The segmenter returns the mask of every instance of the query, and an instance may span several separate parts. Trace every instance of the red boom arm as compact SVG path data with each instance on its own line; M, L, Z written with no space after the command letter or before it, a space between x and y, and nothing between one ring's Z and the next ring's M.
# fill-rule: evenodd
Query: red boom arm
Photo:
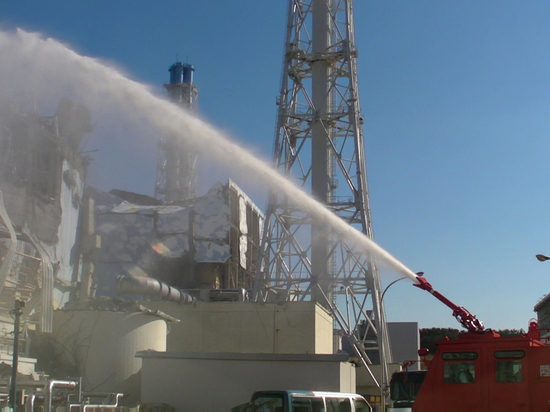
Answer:
M433 289L432 285L424 278L419 276L415 279L420 283L413 285L430 293L447 306L452 309L454 318L455 317L460 324L470 332L477 333L483 333L485 330L482 322L464 308L456 305L440 293Z

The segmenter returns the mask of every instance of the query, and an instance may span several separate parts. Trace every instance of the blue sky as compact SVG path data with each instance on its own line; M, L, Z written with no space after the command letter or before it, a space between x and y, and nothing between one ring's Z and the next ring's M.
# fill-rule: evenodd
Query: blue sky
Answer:
M550 253L548 177L550 173L550 62L548 48L550 3L543 1L381 1L355 0L355 17L360 95L364 126L367 166L375 240L412 270L423 272L435 288L482 319L489 328L526 328L536 302L550 290L550 263L540 263L533 258L536 253ZM18 27L53 37L85 55L102 59L122 69L128 76L163 93L162 84L168 81L168 68L177 59L194 64L201 116L262 157L270 158L273 145L277 96L280 84L286 12L286 0L241 1L215 0L144 1L56 0L45 2L21 0L0 3L0 27L6 31ZM136 160L123 146L110 147L98 136L91 136L86 149L97 150L89 181L103 189L117 188L152 194L156 162L154 150ZM412 287L408 280L394 284L384 298L389 321L418 321L421 327L458 327L447 308L424 292ZM395 274L382 275L383 286L395 279ZM99 171L116 170L107 175Z

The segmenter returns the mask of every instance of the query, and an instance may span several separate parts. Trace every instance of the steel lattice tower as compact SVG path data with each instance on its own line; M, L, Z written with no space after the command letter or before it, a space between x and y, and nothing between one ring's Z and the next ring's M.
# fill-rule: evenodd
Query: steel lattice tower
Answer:
M159 155L155 188L155 197L167 202L190 199L197 196L197 174L196 169L197 153L186 145L180 136L163 136L159 143ZM170 83L164 85L170 100L184 109L196 113L198 109L198 93L193 80L193 73L194 69L192 65L177 62L170 67Z
M277 101L278 115L274 154L274 161L277 168L342 219L372 239L372 229L368 196L364 148L358 91L352 0L289 0L288 19L281 90ZM316 300L330 309L339 325L366 365L381 363L383 385L387 376L386 363L391 361L384 314L380 298L380 284L376 268L364 252L353 245L344 243L324 222L302 210L282 193L270 192L261 251L260 271L256 277L255 294L257 300Z

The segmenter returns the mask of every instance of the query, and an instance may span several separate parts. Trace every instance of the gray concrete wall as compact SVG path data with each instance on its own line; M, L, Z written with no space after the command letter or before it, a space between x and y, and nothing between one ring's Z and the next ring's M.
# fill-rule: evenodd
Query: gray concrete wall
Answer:
M388 382L394 372L402 370L401 366L404 361L414 360L418 360L418 351L420 343L420 336L417 322L388 322L387 325L390 338L391 347L393 358L393 363L388 364ZM358 368L356 377L357 383L357 392L364 395L380 396L380 390L376 388L373 380L365 368ZM372 371L375 377L378 381L382 380L381 373L381 369L379 365L372 365ZM416 370L420 369L420 361L409 367L409 370Z
M417 322L388 322L387 325L390 338L391 347L393 358L393 362L401 364L406 361L415 360L418 362L409 369L417 370L419 367L419 362L418 351L420 344L420 338L418 324Z
M216 353L161 353L141 352L137 354L143 359L142 375L142 405L164 403L173 406L176 412L185 411L217 412L229 411L231 407L247 402L254 391L263 390L280 390L293 389L350 392L355 392L355 367L346 361L348 356L336 355L267 355Z
M151 309L160 310L180 320L178 324L171 324L167 342L167 352L216 352L314 354L332 354L333 326L332 318L324 308L314 302L257 303L249 302L199 302L182 305L170 302L143 302L143 305Z

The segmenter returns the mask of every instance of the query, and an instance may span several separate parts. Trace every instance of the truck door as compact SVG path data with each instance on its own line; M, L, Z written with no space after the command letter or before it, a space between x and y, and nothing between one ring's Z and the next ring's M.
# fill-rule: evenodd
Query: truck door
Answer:
M529 366L525 360L525 352L522 350L497 350L495 351L487 351L487 360L486 364L488 367L487 373L488 397L488 410L509 411L521 412L529 410L529 391L527 378L528 374L527 367Z
M466 352L459 351L455 352L444 352L441 357L443 361L443 379L436 390L431 396L433 400L433 404L432 410L451 412L479 412L483 381L480 376L481 368L481 363L477 352L470 351Z

